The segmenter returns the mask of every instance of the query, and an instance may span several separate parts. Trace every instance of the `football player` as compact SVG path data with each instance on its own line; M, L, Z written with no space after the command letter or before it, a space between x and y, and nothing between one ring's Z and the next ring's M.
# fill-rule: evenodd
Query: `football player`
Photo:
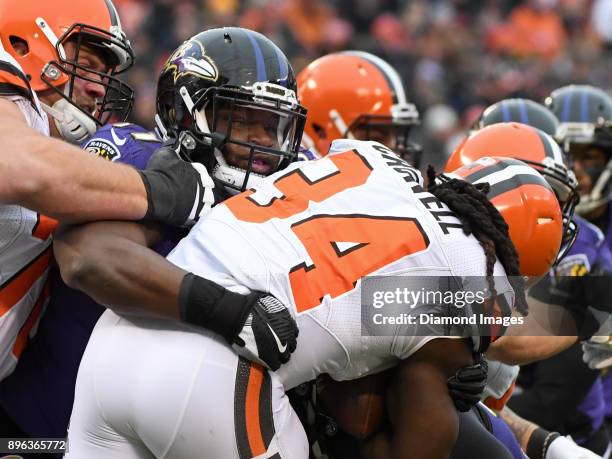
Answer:
M48 294L45 283L51 252L51 235L56 224L50 217L79 221L95 218L154 219L176 224L187 224L212 204L212 184L206 173L179 159L165 163L163 172L152 169L140 174L132 168L96 160L68 143L49 137L49 133L76 142L117 111L126 115L131 102L131 91L114 76L132 66L133 54L111 1L97 0L77 5L67 2L26 2L18 5L2 0L0 22L0 137L3 147L0 156L0 206L2 229L0 241L2 266L0 290L0 379L10 374L45 304Z
M274 107L258 99L277 84L279 89L295 96L295 80L291 68L282 53L265 37L244 29L228 29L211 31L187 41L173 53L164 67L159 80L158 100L166 127L160 123L166 134L177 134L178 118L169 119L167 115L186 117L184 101L179 92L181 87L188 87L193 95L198 95L192 88L199 81L197 89L213 88L219 92L218 97L211 98L209 108L220 111L209 118L220 126L210 125L215 135L228 134L227 163L221 168L208 163L218 182L216 199L223 199L235 191L232 184L240 179L231 177L242 172L242 177L260 167L259 159L269 160L267 155L258 153L253 159L253 169L240 169L239 160L244 156L241 142L250 142L249 146L256 149L269 150L286 128L290 141L280 147L288 151L287 157L295 153L299 129L301 107L295 103L279 115ZM0 400L8 413L28 435L39 437L65 437L73 398L77 369L89 335L104 308L88 297L67 287L61 280L58 272L52 271L53 294L47 313L39 327L38 334L27 351L15 374L0 386ZM143 170L160 141L155 135L130 123L116 123L99 129L82 147L89 153L108 160L126 163ZM158 232L151 238L153 249L165 256L184 233L179 230ZM266 59L272 57L277 64L267 69L260 67L259 54ZM233 119L233 133L222 127L228 116ZM294 328L278 332L284 341L294 332ZM185 148L180 154L194 155L194 149ZM226 61L229 53L234 54L234 60ZM232 91L240 83L240 90ZM241 105L233 107L237 99ZM144 270L140 275L149 276ZM279 315L271 312L272 318Z
M612 269L610 261L606 264L600 261L612 246L609 228L609 205L610 197L609 182L612 153L612 98L604 91L596 87L585 85L569 85L553 91L545 102L561 121L557 134L557 139L570 157L578 180L581 199L576 210L599 229L592 238L593 243L597 242L598 246L596 261L593 257L568 260L565 276L579 276L565 279L580 279L583 283L581 292L586 292L590 303L595 303L599 299L605 299L609 308L609 274ZM584 357L592 369L603 368L610 362L610 347L608 341L610 330L609 319L596 334L603 336L583 342ZM602 396L607 399L606 417L610 417L611 413L609 402L612 384L609 377L604 377L603 389L598 380L587 397L581 404L581 412L586 413L591 417L593 413L602 414L594 408L600 406ZM593 435L584 428L580 434L584 439L596 444L599 450L604 451L607 446L606 436L601 427L601 416L589 423L598 435ZM585 416L572 418L573 425L586 425ZM606 315L600 315L599 322L604 322L609 315L609 309Z
M476 131L493 124L511 122L519 123L534 127L547 134L554 137L558 128L559 122L555 115L543 105L530 99L516 98L502 100L485 108L471 130Z
M599 298L584 291L584 286L572 282L569 286L562 276L551 286L551 278L547 277L530 290L531 302L532 319L541 324L537 329L549 334L570 335L566 336L524 336L534 334L531 327L513 332L516 336L504 336L490 347L488 357L512 364L523 364L543 359L561 353L558 357L538 365L539 371L556 365L558 370L552 379L555 389L546 386L511 399L511 405L520 415L549 429L568 433L562 423L566 416L567 407L572 405L572 400L557 400L551 407L541 399L540 393L547 393L547 401L562 390L561 381L558 372L566 371L567 391L572 393L572 399L581 400L589 391L596 377L580 361L579 346L566 351L564 350L578 342L578 334L593 334L597 329L589 324L589 306L605 311L607 307L606 294ZM542 174L552 186L564 210L565 222L571 221L577 193L577 183L571 171L567 168L561 151L550 137L537 129L519 123L495 123L474 133L463 142L448 160L447 171L461 164L466 164L488 154L511 155L527 162ZM596 266L606 259L599 249L597 230L583 220L577 243L572 247L561 252L570 254L553 270L559 274L570 260L587 258ZM571 312L569 318L577 325L568 331L553 329L547 322L547 313L556 318L563 316L563 309ZM503 390L499 395L504 403L490 401L491 405L500 410L512 391ZM515 415L502 412L502 418L510 420L513 426L519 424ZM571 241L570 232L568 227L568 240ZM541 384L545 384L544 378L540 378ZM564 308L550 306L559 304ZM517 370L511 379L516 379ZM567 368L575 369L568 373ZM577 395L581 389L582 397ZM548 292L556 292L553 296ZM485 112L492 113L488 108Z
M32 329L43 310L48 294L45 282L51 251L51 235L55 222L31 210L13 204L28 204L28 200L13 199L22 190L30 188L40 201L47 201L50 210L64 206L66 213L75 213L84 203L73 196L75 203L54 202L46 196L53 191L41 188L29 177L38 162L38 169L48 179L55 179L53 170L64 166L64 159L59 153L67 145L44 137L51 132L56 135L80 132L83 123L95 124L92 114L100 108L107 116L113 109L116 101L105 96L112 85L124 91L122 97L128 102L132 94L113 75L130 67L134 56L121 28L112 3L100 0L81 6L58 5L47 2L31 2L17 6L7 1L0 2L2 13L0 20L0 137L4 147L0 159L3 180L0 186L1 257L0 298L0 379L11 373ZM120 192L116 194L109 190L96 196L102 200L118 199L115 204L123 203ZM63 183L57 187L78 195L80 184ZM41 157L47 157L47 148L55 159L55 166L47 170ZM120 210L106 216L129 217ZM45 109L55 114L50 124ZM73 150L64 158L68 164ZM57 12L58 7L64 10L63 15ZM99 208L105 213L104 202Z
M319 157L326 155L333 140L343 138L377 141L390 148L415 167L419 168L421 147L410 140L409 135L412 128L419 124L419 115L415 105L407 101L401 77L393 67L381 58L372 54L360 51L345 51L327 55L315 60L297 75L299 100L308 110L308 117L303 138L303 144Z
M7 0L2 0L0 24L0 137L4 148L0 157L0 203L19 205L54 218L77 221L120 218L135 220L146 218L160 220L179 225L193 223L199 212L209 207L212 193L208 177L185 162L176 161L162 173L153 169L140 174L132 168L98 161L67 143L50 138L49 134L74 142L84 139L116 112L124 118L131 108L132 90L115 77L133 64L133 52L123 32L115 8L110 0L96 0L79 5L63 0L59 2L31 1L16 5ZM29 212L24 225L32 229L33 212ZM42 225L39 232L49 225ZM193 199L198 194L199 202Z
M433 195L425 191L419 174L381 144L337 140L325 159L293 165L248 192L217 206L168 257L180 266L229 285L245 285L257 290L267 290L291 306L299 322L300 340L291 361L273 374L241 359L213 335L151 319L123 318L107 310L93 332L80 369L70 431L71 454L89 456L137 457L147 454L189 457L203 450L211 457L247 457L278 454L282 457L307 457L304 434L286 400L283 391L325 372L337 379L353 379L400 363L401 392L394 424L411 428L394 432L394 450L415 457L445 457L453 447L457 432L457 415L446 384L458 368L472 364L471 348L462 340L434 339L437 337L391 336L365 339L360 335L361 295L359 278L370 273L422 274L425 266L437 266L435 273L504 274L500 264L487 263L478 239L464 235L465 226L439 198L481 222L471 228L503 262L507 273L522 273L502 219L482 194L458 178L432 187ZM520 250L547 250L541 260L554 260L561 240L562 217L552 190L537 173L519 161L511 164L492 159L459 171L457 175L491 183L491 195L522 215L521 225L538 215L542 217L529 241L516 242ZM549 225L520 190L495 187L498 168L508 169L502 177L516 177L518 187L524 177L538 184L539 202L551 204L546 213ZM550 266L544 261L539 265L522 264L523 273L542 275ZM104 439L103 451L88 442L91 435ZM512 292L510 284L495 286L497 293ZM372 204L366 196L384 197ZM476 206L466 211L467 201ZM420 442L425 434L433 440ZM520 310L526 305L517 297ZM422 414L429 413L424 424Z
M43 316L36 328L36 335L31 337L21 356L13 373L0 382L0 406L3 413L0 423L3 433L14 437L65 438L74 396L74 388L78 366L92 329L104 309L83 293L70 289L62 281L56 266L52 265L49 271L49 283L51 294ZM131 123L116 123L104 126L82 145L85 150L103 160L120 162L144 170L151 155L161 144L161 140L151 132ZM178 240L187 231L178 229L165 236L169 240L154 247L165 256L173 246L172 239Z
M122 296L121 298L116 298L110 299L109 294L111 295L118 290L109 291L109 289L100 289L100 283L99 281L101 278L110 279L106 276L116 276L113 273L121 272L126 269L131 269L124 262L122 267L116 266L116 263L111 264L99 263L100 258L99 257L102 253L92 256L93 255L91 251L89 253L81 252L79 256L83 256L78 263L70 257L65 255L76 255L74 251L70 254L70 243L75 244L83 249L87 247L96 247L103 251L103 249L106 245L100 237L102 236L102 232L99 231L95 232L93 230L96 225L92 225L88 230L90 239L86 235L87 232L78 234L78 230L70 234L70 231L64 233L64 237L59 241L57 246L58 250L58 256L61 260L60 261L63 265L68 279L72 281L74 284L86 289L89 292L95 297L102 301L106 301L119 305L130 305L130 302L137 302L136 299L138 295L134 294ZM315 169L306 175L302 174L290 174L285 176L286 180L282 180L282 177L278 177L277 185L279 188L279 192L273 191L271 195L277 198L272 200L270 205L264 205L265 203L258 196L250 197L244 201L245 196L237 197L232 200L237 202L239 206L247 205L247 209L254 205L257 212L262 212L267 215L269 214L273 221L275 221L274 216L277 208L281 208L281 212L290 212L300 212L300 210L304 204L293 204L295 200L300 201L299 194L300 191L306 193L311 186L302 185L300 182L306 180L306 183L312 183L315 187L319 182L319 187L329 184L333 186L326 191L327 187L322 187L320 193L329 193L334 191L341 184L334 185L323 179L328 173L321 175L320 179L314 181L309 177L313 174L321 174L327 168L332 177L336 176L343 181L346 180L352 181L351 180L359 179L359 176L366 172L365 168L361 173L357 170L353 171L349 174L333 174L333 170L338 170L338 166L332 160L331 164L326 159L326 161L317 166L325 168L319 172ZM193 285L194 279L198 279L194 275L186 274L181 270L172 271L170 267L161 258L152 258L147 260L145 264L147 271L151 273L168 273L162 277L166 280L165 284L166 292L158 291L156 295L149 295L150 303L160 312L167 310L169 305L172 306L176 304L176 289L180 290L183 294L179 295L180 302L182 306L184 318L187 318L189 322L202 325L208 318L201 314L198 316L193 314L192 312L195 308L192 306L197 305L198 307L207 306L202 304L202 298L197 295L191 287ZM204 145L204 146L208 145L209 149L208 151L204 150L204 153L208 153L208 157L203 157L202 160L208 161L212 161L211 155L217 155L220 153L215 153L218 149L222 155L223 153L222 148L225 143L221 142L216 144L211 143L215 137L219 138L222 140L228 137L227 128L228 128L227 123L223 123L215 122L213 117L211 115L210 109L207 109L206 99L200 101L201 107L197 102L193 104L191 111L187 110L186 112L184 107L181 111L176 111L177 113L194 113L191 117L194 121L190 129L180 131L183 132L187 131L187 134L183 134L183 139L197 136L198 138L193 142L186 142L185 144L187 147L191 145L195 147L194 143L200 146ZM407 173L414 174L415 172L418 181L418 174L415 170L408 167L407 163L401 161L392 153L380 146L384 152L373 153L377 150L368 150L376 157L387 154L387 159L397 165L398 170L401 170ZM259 430L254 431L255 433L255 443L247 445L250 448L256 448L260 450L262 443L267 443L270 439L270 422L268 418L267 424L263 426L265 431ZM218 254L214 256L220 261L225 259L231 252L231 248L236 246L236 244L228 244L226 240L223 244L216 244L214 240L211 239L210 244L211 247L217 247L224 250L228 250L225 255ZM276 277L265 276L263 277L257 275L254 277L262 281L268 278L266 287L276 288L280 288L282 284L277 284ZM271 253L279 248L274 249L265 245L269 239L264 238L262 241L258 242L258 245L265 244L257 250L257 253L262 254ZM323 371L320 369L314 368L314 370L311 365L306 368L301 368L300 371L308 375L308 380L319 371ZM242 182L232 182L228 181L232 188L245 188L245 181L249 179L248 175L244 174L242 177ZM228 351L222 351L219 346L218 350L224 353L225 357L222 357L222 360L226 358L238 361L236 356ZM222 130L216 137L217 132L212 129L207 130L202 128L202 126L210 126L211 124L214 126L221 126ZM88 265L92 270L87 273L87 275L83 275L75 267L83 267ZM294 181L298 180L296 184L292 183L295 187L295 191L292 191L294 187L288 188L282 183L290 179ZM350 159L352 160L346 166L352 168L351 164L360 168L361 160ZM178 101L179 103L183 103L187 107L189 107L189 99L185 100L184 96L180 94ZM236 374L234 369L229 369L229 373L225 375L232 380L235 380ZM99 326L100 330L106 329L109 323L103 318ZM293 374L293 378L300 378L300 373L292 370L287 370L287 374ZM261 381L262 377L267 380L265 374L261 377L260 369L254 372L260 375L258 376L253 376L257 381ZM83 425L83 423L87 424L91 419L80 421L74 421L72 425ZM282 197L288 193L297 193L295 198L291 199L284 197ZM222 232L224 236L233 234L228 228ZM253 257L241 257L244 263L248 263ZM349 250L347 254L358 254L360 250ZM340 255L342 255L342 250L344 250L345 244L338 245L338 250L341 250ZM156 449L159 445L150 444L145 447ZM140 350L137 352L143 352L147 350L139 345L136 347ZM219 397L218 400L221 403L225 403L229 400ZM109 273L101 273L99 268L108 269ZM167 443L164 447L174 447L181 448L178 444L171 446ZM324 346L326 340L320 340L316 340ZM175 287L168 289L167 286L172 284L174 282ZM286 343L279 342L279 347L284 347ZM96 244L90 244L88 240L97 241ZM552 249L555 253L558 249L558 245ZM448 396L446 385L443 392ZM95 270L98 273L94 276L90 276ZM172 443L173 443L175 439L165 439ZM284 296L289 302L289 299L285 291ZM232 281L226 275L222 278ZM312 284L314 286L321 285L319 282ZM341 186L350 186L350 182L349 182ZM108 237L108 227L104 231ZM95 259L98 264L90 264ZM307 359L312 364L312 356ZM495 236L492 233L491 237L499 238L499 235ZM440 359L441 364L444 364L444 358ZM143 438L149 435L142 432ZM285 205L289 205L288 209L284 211ZM319 200L324 199L325 194L321 196ZM130 257L131 261L136 260L131 255ZM118 445L109 445L111 449ZM556 242L553 237L549 242ZM290 415L287 419L290 420L294 418ZM178 316L177 312L174 310L174 316ZM266 392L268 387L270 387L266 381ZM364 248L358 245L357 249L362 249ZM309 320L305 317L304 319L308 324ZM87 369L83 370L85 375L88 371ZM329 365L329 363L323 363L320 365ZM311 301L307 298L303 298L308 302ZM193 82L196 89L197 89L196 82ZM282 238L278 241L286 240L286 238ZM518 273L518 266L514 272ZM227 448L227 442L224 446L219 446ZM449 201L453 200L453 198L448 197ZM561 224L560 217L557 223ZM255 271L251 268L248 269L255 273ZM551 254L549 254L548 259L551 259ZM181 282L181 279L186 279L186 281ZM290 388L292 383L287 383ZM257 431L263 436L258 436ZM172 105L168 106L172 108L176 108ZM262 163L268 163L262 159ZM287 239L288 243L290 243L291 239ZM86 260L90 260L85 263L81 263ZM138 292L141 294L147 294L144 292ZM276 389L274 393L280 393ZM89 413L95 416L95 413L91 412ZM446 443L442 447L448 447ZM93 282L94 277L98 280ZM281 392L286 388L283 385L283 390L279 391ZM216 409L216 411L223 411L220 409ZM387 193L391 191L387 188ZM127 245L123 248L127 250ZM255 257L256 261L260 257ZM121 270L116 271L117 267ZM161 116L159 117L162 119L165 117ZM289 251L288 253L293 253L293 251ZM178 278L178 284L175 282ZM187 369L188 365L183 368ZM283 94L280 90L279 94ZM336 154L340 154L339 150ZM110 241L107 237L106 241ZM208 242L205 246L209 246ZM339 257L338 253L335 257ZM110 322L114 322L113 318ZM278 442L274 444L278 446ZM436 447L440 447L440 445L436 445ZM306 178L300 179L303 176ZM342 227L338 226L339 230ZM297 270L298 274L301 271ZM254 427L257 429L257 426L251 426ZM232 434L233 441L235 440ZM224 442L220 441L221 445ZM182 123L184 127L186 124ZM450 194L455 195L455 193L451 193ZM88 446L82 445L86 448ZM101 227L97 227L101 230ZM209 342L215 342L214 340ZM159 440L162 440L160 436ZM146 443L149 440L145 440ZM243 444L242 447L246 447ZM342 161L340 163L342 166ZM354 201L359 202L359 200ZM198 283L202 281L197 281ZM137 319L132 319L137 321ZM198 403L193 404L197 405Z

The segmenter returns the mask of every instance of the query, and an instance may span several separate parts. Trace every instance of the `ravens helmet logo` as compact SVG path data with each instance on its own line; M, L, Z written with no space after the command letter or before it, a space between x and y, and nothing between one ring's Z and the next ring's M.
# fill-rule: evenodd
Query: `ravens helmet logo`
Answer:
M180 77L189 74L212 81L217 81L219 74L217 67L209 57L205 55L205 50L202 44L194 40L187 40L173 53L164 66L163 72L172 71L174 82Z

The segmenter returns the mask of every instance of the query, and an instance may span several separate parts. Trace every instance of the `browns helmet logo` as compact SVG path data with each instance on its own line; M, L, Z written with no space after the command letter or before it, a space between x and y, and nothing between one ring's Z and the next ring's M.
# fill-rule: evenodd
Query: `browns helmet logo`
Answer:
M103 139L93 139L88 142L84 149L91 154L109 161L114 161L121 157L120 151L111 143Z
M175 82L180 77L186 75L192 75L212 81L217 81L219 74L217 67L209 57L205 55L205 49L198 41L192 40L187 40L173 53L164 66L163 72L171 71Z

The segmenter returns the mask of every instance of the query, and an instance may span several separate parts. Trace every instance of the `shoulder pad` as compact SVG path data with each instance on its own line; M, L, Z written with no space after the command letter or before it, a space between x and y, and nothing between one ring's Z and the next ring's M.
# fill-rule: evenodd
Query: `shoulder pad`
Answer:
M315 160L319 158L314 152L306 148L300 146L297 157L297 161L306 161Z
M573 218L579 228L578 238L585 240L587 240L593 244L598 245L604 242L605 237L603 233L597 226L583 218L575 214Z
M0 48L0 96L18 95L27 98L30 102L34 103L34 96L29 82L26 76L17 62L14 58L3 50Z
M119 123L115 124L103 126L88 140L82 144L82 148L94 155L110 161L117 161L131 165L139 169L144 169L153 151L161 145L161 141L143 127L130 123Z

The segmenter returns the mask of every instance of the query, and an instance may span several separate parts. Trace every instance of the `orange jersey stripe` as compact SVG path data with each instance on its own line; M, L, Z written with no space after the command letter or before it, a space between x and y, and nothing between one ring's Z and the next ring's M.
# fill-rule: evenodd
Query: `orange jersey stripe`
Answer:
M40 317L42 313L45 303L49 297L49 285L46 283L41 294L28 318L20 330L13 348L13 353L16 357L20 357L28 341L28 337L30 332Z
M58 225L58 221L40 214L37 214L37 221L32 231L33 236L44 241L54 232Z
M0 287L0 315L4 314L12 308L27 292L36 281L44 274L48 267L52 256L52 246L49 246L40 254L20 271L16 274Z
M247 435L252 455L257 456L265 453L266 449L261 429L260 418L260 396L264 375L264 368L260 365L254 363L251 367L247 389L245 407L245 412Z

